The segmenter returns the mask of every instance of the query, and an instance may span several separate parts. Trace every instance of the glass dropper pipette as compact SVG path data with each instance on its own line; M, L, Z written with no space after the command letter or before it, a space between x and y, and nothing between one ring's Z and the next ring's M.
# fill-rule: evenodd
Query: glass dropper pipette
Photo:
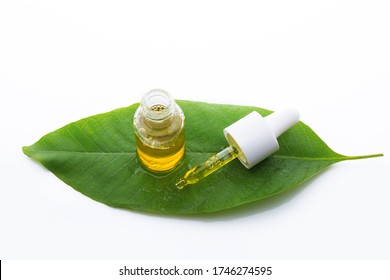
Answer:
M224 129L224 134L230 146L219 152L200 164L187 171L183 177L177 180L176 187L181 190L186 186L190 184L194 184L201 180L228 163L237 157L245 167L249 169L279 149L279 145L276 138L299 121L299 112L293 109L286 109L271 114L264 118L259 113L255 111L251 113Z
M183 178L180 178L176 183L176 187L179 189L183 189L186 185L191 184L195 184L200 180L204 178L228 163L234 159L238 156L238 152L236 148L231 145L220 152L214 155L204 162L198 165L187 171Z

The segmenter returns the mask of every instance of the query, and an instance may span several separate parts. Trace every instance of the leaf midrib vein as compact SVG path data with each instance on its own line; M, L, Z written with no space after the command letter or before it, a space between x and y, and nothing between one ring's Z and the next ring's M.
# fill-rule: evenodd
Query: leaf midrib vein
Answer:
M339 161L351 159L356 159L365 157L369 156L353 156L349 157L340 155L335 157L304 157L285 155L280 155L276 154L269 157L270 158L275 158L295 160L314 161ZM70 153L87 154L100 155L98 154L117 155L132 155L136 154L136 151L116 152L104 152L98 151L94 152L78 151L54 150L47 150L31 149L27 149L30 151L35 152L58 153ZM199 152L195 151L186 151L186 153L195 154L215 154L215 151L211 151L207 152L203 151ZM375 156L377 155L372 155Z

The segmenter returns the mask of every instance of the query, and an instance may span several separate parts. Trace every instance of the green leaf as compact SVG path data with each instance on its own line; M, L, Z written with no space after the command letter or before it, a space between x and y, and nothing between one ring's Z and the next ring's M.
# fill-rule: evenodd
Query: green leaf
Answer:
M281 150L248 171L237 159L198 183L180 191L175 186L176 179L183 175L187 169L196 165L227 146L223 133L224 128L254 110L264 116L272 112L261 108L240 106L211 104L187 101L178 101L186 116L186 152L184 161L177 169L163 176L149 173L142 168L137 159L133 126L133 116L138 104L93 116L74 122L46 135L33 145L23 148L24 153L38 161L64 182L90 198L114 207L158 213L192 213L213 212L234 207L285 192L307 180L329 165L343 160L379 156L346 157L333 151L304 123L300 122L278 138Z

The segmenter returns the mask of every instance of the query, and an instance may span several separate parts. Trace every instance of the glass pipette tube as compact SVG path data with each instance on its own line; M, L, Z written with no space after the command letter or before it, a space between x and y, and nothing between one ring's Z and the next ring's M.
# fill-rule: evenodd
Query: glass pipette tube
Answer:
M239 153L235 147L231 145L220 152L210 157L209 159L187 171L185 175L176 182L176 187L181 190L188 184L194 184L212 173L228 163L237 157Z

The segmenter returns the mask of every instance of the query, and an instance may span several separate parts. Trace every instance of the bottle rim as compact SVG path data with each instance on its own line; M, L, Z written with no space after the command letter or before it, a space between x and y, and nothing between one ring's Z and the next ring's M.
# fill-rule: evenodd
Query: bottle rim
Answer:
M171 95L166 91L162 89L152 89L143 96L141 100L141 107L144 112L145 116L146 117L155 121L160 121L164 120L172 115L174 111L175 102ZM159 110L154 110L153 107L155 106L163 106L163 109Z

